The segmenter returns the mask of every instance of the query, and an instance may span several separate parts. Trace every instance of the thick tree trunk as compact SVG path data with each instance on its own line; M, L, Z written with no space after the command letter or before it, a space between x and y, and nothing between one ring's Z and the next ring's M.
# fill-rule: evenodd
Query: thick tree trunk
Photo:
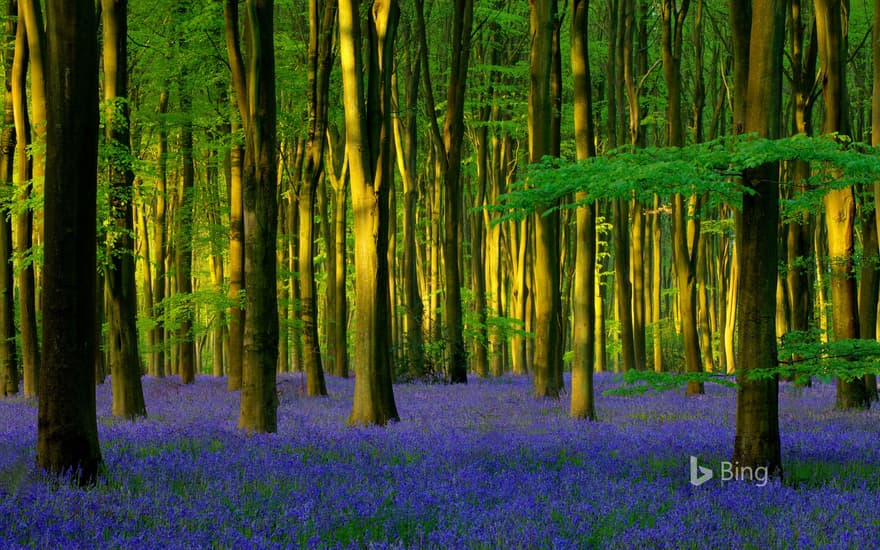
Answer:
M131 419L147 415L141 383L141 362L138 348L137 315L137 296L135 280L135 269L133 213L133 186L134 174L128 161L112 161L107 168L110 185L110 210L113 223L113 240L109 254L112 264L106 271L107 304L105 314L109 327L107 343L112 386L112 411L115 416ZM105 145L121 152L110 159L128 159L131 154L130 128L127 85L128 81L127 54L128 0L102 0L102 13L105 120Z
M242 174L242 196L243 202L245 305L247 313L244 325L240 412L238 426L247 432L275 432L277 428L276 372L278 348L278 317L276 284L277 185L276 112L274 46L272 0L246 0L245 34L248 38L247 63L243 62L238 40L237 2L229 0L225 5L227 50L240 113L244 124L245 146Z
M782 476L778 415L778 382L776 378L754 380L749 377L750 370L756 368L773 368L778 364L775 331L775 297L778 266L777 253L777 232L779 213L778 185L779 169L777 163L770 163L744 173L743 180L755 193L744 194L739 244L740 277L738 283L738 359L740 363L737 398L736 427L732 461L746 467L767 467L772 476ZM737 91L737 102L746 94L743 130L772 138L777 137L780 128L782 56L784 29L784 13L781 0L754 0L749 43L748 74L749 85L745 93ZM732 2L732 18L736 32L738 17L747 10L748 1Z
M354 213L356 292L356 378L350 424L382 424L399 419L391 388L392 356L389 348L390 310L387 279L388 188L391 184L390 80L393 46L399 11L396 1L374 2L368 23L370 52L367 68L368 90L364 90L361 50L359 4L358 0L342 0L339 4L340 46L346 131ZM368 120L377 123L368 130Z
M825 219L827 231L830 265L833 335L834 340L859 338L859 321L856 278L853 258L854 248L855 198L852 187L830 191L825 197ZM847 136L850 130L848 121L845 72L847 50L845 32L845 8L841 0L815 0L816 32L824 108L823 134L839 133ZM843 409L866 408L869 404L867 391L861 378L850 380L839 378L837 382L836 406Z
M562 385L562 380L558 378L562 331L562 320L560 286L560 220L558 211L546 213L542 211L534 216L535 238L535 260L534 264L535 288L534 300L535 308L535 330L534 389L536 396L558 398ZM531 0L530 4L532 43L530 55L529 120L529 159L531 163L539 163L544 156L553 154L551 82L552 41L556 15L556 0Z
M95 480L102 461L98 442L94 378L94 354L96 343L94 330L96 243L94 238L82 238L95 232L98 123L98 65L97 28L94 1L48 0L48 66L52 68L48 75L47 90L52 99L47 116L47 147L45 193L45 220L43 334L45 344L40 373L40 394L38 420L37 462L40 467L54 473L72 471L80 482L89 483Z

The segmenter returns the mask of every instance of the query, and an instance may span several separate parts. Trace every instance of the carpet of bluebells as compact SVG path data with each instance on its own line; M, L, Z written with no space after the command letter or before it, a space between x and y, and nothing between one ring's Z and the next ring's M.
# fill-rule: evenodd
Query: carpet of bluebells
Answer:
M182 386L177 378L143 380L150 418L130 424L110 417L109 383L98 388L99 431L107 472L96 486L82 490L68 483L49 482L35 471L36 406L25 399L0 400L0 548L548 548L786 548L791 547L880 548L880 414L876 411L848 413L833 410L834 386L819 384L807 389L783 384L779 401L785 480L760 487L753 483L712 480L696 488L687 479L690 454L712 468L729 459L734 435L735 391L708 385L706 395L687 399L679 392L633 396L598 396L599 421L590 423L567 418L567 401L539 400L531 396L528 377L474 380L467 386L404 384L394 388L402 421L384 428L346 427L354 381L329 379L330 398L306 398L301 375L279 377L279 432L274 435L246 436L235 429L239 395L225 391L225 380L199 377L194 385ZM599 392L617 384L609 375L598 376Z

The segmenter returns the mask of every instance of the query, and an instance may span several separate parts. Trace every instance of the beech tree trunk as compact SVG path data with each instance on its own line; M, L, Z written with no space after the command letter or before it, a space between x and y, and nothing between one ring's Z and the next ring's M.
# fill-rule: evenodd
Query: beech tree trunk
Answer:
M852 187L829 191L825 197L825 219L827 231L830 266L833 336L836 340L860 337L857 285L854 261L855 195ZM836 132L842 135L849 135L850 129L847 110L845 66L847 53L845 30L845 8L842 0L814 0L822 93L825 108L822 132L827 135ZM867 408L870 401L862 378L848 380L839 378L837 382L836 407L844 409Z
M96 11L93 0L48 0L48 79L47 145L45 191L45 235L43 289L43 326L44 350L40 372L40 394L38 416L37 462L40 467L53 473L71 472L80 483L94 482L102 462L98 441L94 377L96 276L96 240L82 237L95 234L96 211L98 123L98 56Z
M245 306L247 313L244 324L241 390L241 403L238 426L246 432L275 432L277 428L277 410L276 375L279 329L276 268L277 200L276 104L273 19L273 0L247 0L245 7L246 65L240 49L238 27L238 4L236 0L227 0L224 8L227 51L240 114L244 125L245 141L242 182L244 249Z
M12 228L7 207L0 210L0 287L0 396L11 396L19 392L19 382L14 310ZM14 160L16 144L16 136L14 124L13 78L6 77L4 89L3 126L0 132L0 177L5 190L14 189ZM24 26L16 24L17 4L16 0L7 0L6 7L5 36L7 45L3 52L4 75L12 75L15 36L24 29L16 28ZM31 380L32 389L35 383Z
M105 121L105 145L120 153L112 155L107 171L110 187L110 207L113 237L108 251L111 263L105 274L107 297L105 315L109 325L107 344L112 387L112 412L116 416L130 419L147 415L141 383L141 362L138 348L137 315L137 296L135 280L135 269L133 213L133 185L134 175L131 165L131 149L128 95L127 38L128 0L102 0L102 15Z
M594 399L593 374L595 351L595 298L596 240L595 201L578 208L576 214L576 255L572 307L573 323L573 349L570 416L594 421L596 416ZM571 0L571 59L574 82L574 116L577 159L585 159L595 155L594 136L588 41L589 0ZM589 199L587 193L579 193L576 198L580 200Z
M777 230L779 215L778 183L779 168L777 163L769 163L743 173L743 183L754 191L743 196L742 222L739 226L740 238L738 296L738 355L739 367L736 418L733 461L743 467L767 467L772 476L782 476L778 416L778 382L776 378L757 380L750 379L749 370L756 368L773 368L778 364L775 329L775 298L778 267L777 252ZM752 12L748 61L736 60L747 63L748 84L747 89L737 93L737 101L742 100L741 93L745 94L742 130L770 138L778 137L780 126L782 58L785 14L781 0L754 0L751 11L748 0L733 0L730 7L734 33L741 31L737 24L742 14Z
M369 52L366 69L367 81L366 91L363 80L364 68L361 57L360 2L356 0L340 0L339 5L340 44L345 120L354 216L356 292L355 389L349 424L383 424L399 418L394 401L391 379L393 355L390 346L390 300L388 282L388 189L391 184L391 137L390 89L394 40L400 11L395 0L374 0L367 23Z

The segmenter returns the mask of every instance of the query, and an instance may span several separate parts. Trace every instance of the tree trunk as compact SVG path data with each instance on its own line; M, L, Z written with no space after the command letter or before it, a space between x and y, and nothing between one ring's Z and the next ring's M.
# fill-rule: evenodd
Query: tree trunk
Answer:
M560 287L560 220L558 211L546 213L542 210L534 216L535 238L535 291L534 295L535 313L535 326L534 391L536 396L558 398L562 383L558 376L560 371L562 322ZM539 163L545 155L553 155L551 76L553 34L556 16L556 0L530 0L530 26L532 37L530 56L529 121L529 163Z
M112 409L114 416L130 419L147 416L141 382L141 362L138 348L137 315L137 295L135 279L136 258L134 254L133 199L133 185L134 175L130 162L126 160L131 156L130 128L127 85L128 81L127 50L128 0L101 0L105 117L105 145L120 153L112 155L107 171L110 188L110 210L113 223L111 244L108 250L111 264L104 274L108 297L105 314L109 325L108 348L112 388Z
M880 273L878 267L880 260L878 256L878 239L874 213L870 212L862 221L862 242L863 248L859 290L859 306L861 334L861 338L872 340L876 340L877 312L878 296L880 296ZM863 377L869 401L878 401L876 374L867 374Z
M102 461L98 442L94 377L95 335L94 331L96 243L94 238L82 238L94 234L96 219L96 189L98 126L98 64L97 27L94 2L90 0L47 0L47 12L49 25L47 65L53 69L48 73L47 91L51 101L47 115L47 143L45 194L45 220L43 332L44 350L40 372L40 394L38 420L37 463L42 468L56 474L72 471L79 482L90 483L95 480Z
M243 63L238 38L238 8L236 0L227 0L225 10L227 50L240 113L245 129L245 146L242 179L244 242L245 307L247 312L244 325L240 412L237 426L247 432L271 433L277 431L277 415L276 372L278 348L278 317L276 285L277 183L275 68L274 58L273 0L246 0L245 33L247 40L247 63Z
M309 117L308 140L303 181L300 187L299 202L299 263L301 316L303 339L303 356L307 382L307 395L312 396L322 396L327 394L318 335L318 313L316 280L314 272L315 213L318 188L323 171L329 95L329 81L333 63L333 34L336 15L336 1L309 0L308 91Z
M593 374L595 351L595 302L596 236L595 201L576 209L576 239L575 268L572 307L573 323L573 348L570 415L575 418L594 420L596 416L594 399ZM588 38L589 0L571 0L571 59L574 84L574 118L577 159L584 159L595 156L592 102L592 91L589 61ZM582 200L589 198L587 194L582 192L575 198Z
M18 168L18 200L25 203L30 199L32 190L36 182L42 183L45 152L40 146L45 144L45 84L43 73L44 38L39 4L31 5L29 0L22 0L18 6L19 21L28 21L17 29L15 54L12 73L12 89L17 140ZM15 248L22 261L17 274L19 293L20 356L25 380L37 382L33 385L25 384L25 395L37 395L39 391L39 376L40 355L37 331L35 276L32 252L33 242L33 209L26 207L16 215ZM31 74L31 97L33 120L28 119L26 83L28 68ZM37 10L28 17L27 10ZM31 148L37 149L33 155L29 154ZM32 144L31 137L32 130L35 136Z
M855 200L853 187L829 191L824 197L830 266L833 336L836 340L854 338L859 338L859 322L856 277L853 256L854 248ZM825 135L836 132L847 136L850 130L848 121L845 73L845 66L847 53L845 31L845 9L841 0L814 0L820 73L825 111L822 131ZM849 380L838 378L837 383L836 407L844 409L866 408L869 404L866 388L861 378Z
M2 287L0 291L0 396L11 396L19 392L19 383L14 306L12 230L8 209L4 206L0 211L0 283ZM5 192L14 189L14 160L16 144L16 134L14 124L13 76L5 79L4 94L3 127L0 131L0 175ZM5 27L6 47L3 51L4 75L13 75L14 44L17 34L23 31L23 25L16 25L17 5L16 0L7 0L7 9ZM25 388L34 391L35 379L25 380Z
M739 389L737 393L736 432L734 442L733 461L744 467L766 467L772 476L781 476L782 472L778 417L778 382L776 378L757 380L750 379L749 370L756 368L774 368L777 364L775 325L775 299L777 272L777 230L779 214L778 184L779 170L777 163L769 163L744 173L742 182L754 192L743 195L742 222L739 226L740 235L738 302L739 309L738 330ZM754 0L749 43L748 82L758 84L747 86L743 130L771 138L777 137L780 128L782 56L785 18L781 0ZM734 21L747 9L745 0L731 3L731 14ZM734 22L734 32L739 29Z
M354 215L356 291L356 377L352 410L348 420L350 424L382 424L399 419L394 401L391 383L392 355L389 348L390 308L387 279L388 188L391 184L390 82L394 40L399 13L395 0L373 2L368 24L370 50L366 69L368 90L364 89L360 33L359 2L355 0L342 0L339 5L340 46L346 131Z

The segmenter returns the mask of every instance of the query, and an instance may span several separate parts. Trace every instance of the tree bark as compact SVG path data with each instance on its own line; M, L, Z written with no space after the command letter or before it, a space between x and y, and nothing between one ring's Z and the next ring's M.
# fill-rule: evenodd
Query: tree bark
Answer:
M560 286L560 220L558 211L546 212L542 210L534 216L535 240L535 261L534 266L535 288L534 298L535 310L535 328L534 391L536 396L558 398L562 385L560 377L562 321ZM530 54L529 123L529 159L531 163L540 163L543 157L553 154L551 76L553 35L556 17L556 0L530 0L530 30L532 37Z
M0 396L11 396L19 392L19 380L14 311L12 227L9 217L8 207L0 209L0 283L2 287L0 291ZM0 132L0 176L6 190L14 190L14 160L16 145L16 134L14 124L13 78L6 77L4 88L3 128ZM13 74L14 46L18 32L23 32L23 25L16 25L17 5L16 0L7 0L6 7L5 36L7 45L3 52L4 75ZM35 386L35 380L25 380L26 387L30 381L31 392Z
M743 174L743 183L754 191L743 196L739 259L738 304L738 351L739 369L733 461L741 466L754 467L765 466L773 476L782 476L778 415L778 382L776 378L757 380L750 379L749 370L756 368L774 368L777 364L775 325L775 298L777 274L777 230L779 214L778 184L779 172L778 163L769 163ZM785 18L781 0L754 0L749 41L748 84L745 94L744 131L771 138L777 137L780 129L782 56ZM735 31L737 18L748 9L748 0L733 3L731 12Z
M276 283L277 187L276 113L273 13L273 0L246 0L245 9L246 65L243 61L238 40L238 6L236 0L227 0L225 10L227 50L240 113L245 133L244 161L242 168L242 195L243 203L245 306L247 313L244 324L241 390L241 403L238 426L246 432L270 433L277 431L277 415L276 372L279 334Z
M42 184L44 172L45 152L42 148L45 144L45 130L46 116L44 66L45 37L39 3L33 5L32 0L21 0L18 7L19 21L26 21L25 25L20 25L17 34L15 59L13 63L13 97L19 161L18 170L18 200L26 203L30 198L36 182ZM19 290L20 357L25 380L37 382L25 385L25 395L37 395L39 391L39 377L40 353L37 331L35 272L32 254L33 240L33 210L28 206L16 215L15 248L22 261L18 269L17 279ZM31 77L31 100L33 119L29 118L27 108L26 81L28 69ZM35 150L32 156L28 150L33 144Z
M390 80L394 39L400 11L395 0L374 0L367 25L370 50L366 69L368 90L364 89L360 31L359 2L355 0L343 0L339 3L340 53L342 68L345 120L354 213L356 291L356 338L355 343L356 377L352 410L348 420L350 424L385 424L390 420L399 420L391 386L392 354L389 348L390 308L387 279L388 271L387 249L388 237L388 188L391 184Z
M102 462L98 441L94 377L94 354L96 341L94 332L96 243L94 238L82 238L94 234L96 219L98 116L98 64L97 27L94 2L90 0L47 0L48 32L47 66L51 67L47 80L48 98L45 197L45 222L43 331L44 349L40 374L40 394L38 420L37 462L40 467L53 473L71 472L80 483L94 482Z
M594 399L593 372L595 353L595 302L596 236L595 201L591 201L576 210L576 239L575 268L572 306L573 324L573 348L570 417L595 420L596 415ZM595 155L592 103L592 91L589 61L589 0L571 0L571 58L574 86L574 119L577 159L585 159ZM576 195L578 200L589 199L588 193L583 192Z
M830 267L833 335L834 340L859 338L858 298L854 260L855 195L852 187L829 191L825 196L826 221ZM845 69L847 51L845 31L845 9L841 0L815 0L817 40L824 109L823 134L839 133L847 136L850 131L847 108ZM848 380L837 378L836 407L844 409L867 408L869 404L866 388L861 378Z
M141 362L138 348L137 315L137 296L135 278L135 269L133 213L133 185L134 175L131 165L131 149L128 95L127 37L128 21L128 0L101 0L103 51L105 117L105 143L119 154L112 155L106 172L110 183L110 210L113 223L112 232L113 237L108 249L111 264L106 268L105 279L108 299L105 313L109 326L107 343L112 387L112 411L115 416L131 419L147 415L141 383Z

